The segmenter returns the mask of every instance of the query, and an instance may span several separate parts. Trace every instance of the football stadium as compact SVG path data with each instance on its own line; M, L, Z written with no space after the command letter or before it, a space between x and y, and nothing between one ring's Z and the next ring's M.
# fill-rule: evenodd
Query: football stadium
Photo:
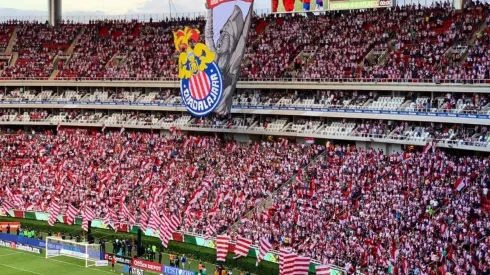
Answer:
M490 268L490 0L413 0L196 0L94 1L43 0L41 15L16 16L35 11L39 1L26 0L24 7L13 1L0 8L0 47L0 275L102 275L106 274L167 275L333 275L358 274L431 275L489 275ZM134 14L135 6L147 7L154 14ZM80 7L87 7L79 17L72 14Z

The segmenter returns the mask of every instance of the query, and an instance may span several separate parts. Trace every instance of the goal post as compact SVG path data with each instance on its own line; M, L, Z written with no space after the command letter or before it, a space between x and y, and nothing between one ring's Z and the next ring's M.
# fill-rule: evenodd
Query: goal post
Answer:
M47 237L46 242L45 255L46 259L54 257L64 256L72 258L76 258L85 261L85 267L95 266L96 262L100 260L101 255L100 250L100 244L94 244L84 243L68 240L63 240L56 237Z

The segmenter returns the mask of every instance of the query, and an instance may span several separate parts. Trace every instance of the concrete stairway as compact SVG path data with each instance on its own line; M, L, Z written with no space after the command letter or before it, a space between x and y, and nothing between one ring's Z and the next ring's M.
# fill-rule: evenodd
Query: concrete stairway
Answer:
M65 51L65 55L72 55L79 40L87 28L83 27L75 38L70 45L70 47Z
M49 78L49 80L55 80L60 71L61 70L55 69L51 74Z
M9 66L11 66L11 67L15 65L18 59L18 54L17 52L13 52L12 54L12 58L10 62Z
M17 33L18 27L15 27L14 31L11 36L7 47L5 53L8 54L12 54L12 51L14 46L17 39Z

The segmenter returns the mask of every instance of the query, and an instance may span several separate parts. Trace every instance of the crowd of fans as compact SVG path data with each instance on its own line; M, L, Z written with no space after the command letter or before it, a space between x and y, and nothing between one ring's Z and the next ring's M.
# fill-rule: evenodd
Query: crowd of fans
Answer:
M488 3L466 2L462 11L455 11L447 1L427 7L409 5L387 9L378 9L331 12L317 16L306 16L299 14L255 16L251 27L248 44L242 64L241 79L288 78L308 79L313 78L367 78L457 80L488 79L488 45L489 29L479 30L490 18ZM186 26L200 29L202 42L204 34L204 18L199 17L194 19L184 18L169 19L159 22L145 22L118 20L94 21L87 25L62 24L57 28L34 22L6 22L0 26L0 52L3 45L8 42L12 28L17 27L17 40L14 46L14 52L19 52L19 59L14 66L7 66L2 77L49 77L53 71L54 56L61 54L67 58L57 59L56 66L60 71L56 76L60 79L96 78L117 79L149 79L174 78L177 74L177 56L174 44L173 32ZM454 54L449 50L455 45L468 48ZM383 55L375 58L369 55L373 50L380 51ZM75 47L74 53L66 51L73 42ZM79 40L73 41L77 34L81 34Z
M284 147L278 142L260 142L256 145L243 146L232 142L226 142L215 137L175 136L171 138L145 133L115 132L97 133L79 129L65 129L55 135L49 132L35 133L14 133L2 135L0 139L1 170L0 177L4 183L1 197L6 196L6 188L21 194L24 204L15 207L33 210L45 210L55 198L60 199L64 208L68 202L81 209L86 205L93 207L98 217L104 217L107 209L115 207L123 200L138 219L140 213L149 209L152 204L160 210L182 217L192 216L192 223L182 223L181 228L196 233L206 234L210 224L217 232L221 232L237 221L259 201L263 199L324 149L322 146L305 146L294 144ZM196 190L201 190L201 195L195 197Z
M463 12L456 12L447 2L427 9L421 9L414 6L409 6L400 10L397 28L390 46L390 51L383 65L378 64L366 67L363 73L364 77L403 79L433 78L437 80L441 78L439 71L442 66L447 65L447 53L451 46L464 45L485 21L488 11L488 6L471 2L467 3Z
M67 50L74 39L82 27L75 24L66 24L62 25L58 28L53 28L47 25L36 22L22 22L17 27L17 40L12 51L18 53L18 58L15 65L6 67L0 75L0 77L19 78L35 77L38 78L46 78L50 77L53 70L53 62L55 57Z
M443 66L442 74L445 79L462 79L466 80L479 79L490 79L490 55L487 49L490 47L490 15L488 15L486 19L486 28L476 34L474 45L469 47L469 49L466 58L464 58L462 63L454 62L456 63L451 63L447 66Z
M489 271L490 261L488 250L490 231L490 204L488 190L490 183L489 157L453 156L437 149L424 152L404 152L388 154L376 149L358 149L347 146L332 146L324 156L306 169L300 171L294 183L283 188L272 199L272 206L254 214L251 220L238 227L236 234L253 239L257 243L265 236L271 239L275 245L289 246L299 253L317 259L326 264L336 264L351 272L358 271L368 274L387 272L391 269L391 274L459 274L481 274Z
M11 36L13 32L14 27L6 25L0 25L0 53L4 53L6 50L10 40Z
M347 146L330 146L322 156L311 162L313 158L325 151L322 146L310 146L264 141L246 146L223 141L215 137L197 137L174 135L170 137L128 131L103 133L81 129L62 129L55 135L49 131L38 133L4 133L0 138L0 179L7 184L0 191L0 196L6 196L6 188L22 195L23 209L44 211L55 198L80 208L89 205L95 209L98 217L103 217L108 209L123 201L137 217L155 203L160 210L183 217L192 216L190 223L182 222L181 229L202 234L209 234L209 225L213 226L216 233L224 232L246 213L268 197L272 195L272 206L254 214L251 220L238 227L236 233L258 242L263 237L269 237L275 245L291 246L295 251L326 263L340 265L351 271L380 272L392 266L404 274L413 273L417 274L437 269L449 272L471 271L477 274L489 268L488 239L490 232L489 159L483 157L451 156L434 147L421 153L415 151L389 154L375 149L358 149ZM477 134L490 138L487 127L471 127L451 126L432 123L419 130L435 139ZM394 129L403 132L411 126L404 122L393 125L377 121L367 121L356 127L362 130L379 128L388 133ZM296 180L276 194L272 193L296 173ZM32 115L43 116L45 111L34 110ZM198 200L193 200L197 190L201 190ZM159 194L161 200L155 200L155 194ZM78 115L72 111L71 117Z

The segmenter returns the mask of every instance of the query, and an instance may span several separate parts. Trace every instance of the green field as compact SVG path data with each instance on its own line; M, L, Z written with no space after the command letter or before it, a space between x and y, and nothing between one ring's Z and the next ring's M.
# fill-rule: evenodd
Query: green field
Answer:
M116 273L111 272L111 267L94 267L86 268L83 260L76 259L63 256L45 259L43 254L35 254L3 247L0 247L0 274L5 275L77 275L92 275L115 274L122 274L122 265L117 266Z

